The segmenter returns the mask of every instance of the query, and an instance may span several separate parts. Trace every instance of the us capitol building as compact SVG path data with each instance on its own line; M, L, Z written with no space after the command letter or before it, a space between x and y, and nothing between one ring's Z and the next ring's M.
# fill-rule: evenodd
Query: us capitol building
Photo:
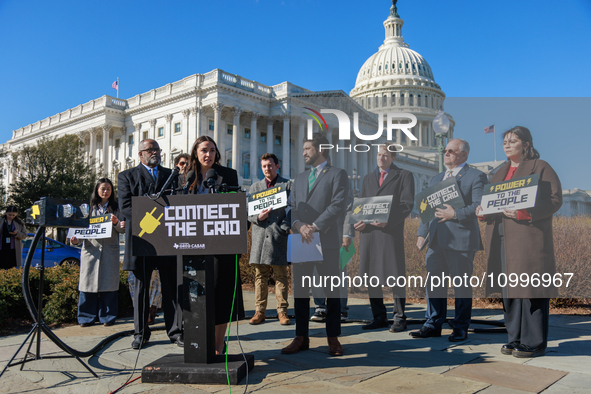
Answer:
M218 69L202 74L196 74L127 99L103 96L13 131L13 137L2 146L6 152L15 152L43 137L59 137L66 134L76 134L84 143L86 159L91 163L102 164L102 174L116 180L118 172L139 164L138 143L145 138L155 139L163 150L162 165L171 167L175 156L189 151L195 139L203 135L212 136L217 143L222 156L221 164L238 170L241 185L246 186L262 178L258 158L265 152L274 152L280 159L282 176L294 178L296 174L305 170L301 147L304 137L310 129L327 133L328 141L337 146L353 146L357 143L385 143L385 135L376 141L358 141L353 133L350 141L339 141L338 121L334 115L325 115L329 133L322 124L313 122L309 110L319 111L323 108L337 109L349 114L357 112L360 132L367 135L376 134L379 113L402 112L415 114L418 122L411 130L417 141L411 140L398 130L391 141L403 145L404 150L397 155L396 165L414 173L416 193L427 187L429 179L438 172L436 152L430 148L437 146L432 121L443 106L445 94L437 83L428 62L405 43L402 33L404 22L398 15L396 5L391 5L389 17L384 21L385 39L378 51L365 61L358 73L355 85L348 96L343 90L312 91L288 82L270 86ZM375 147L369 153L356 153L345 149L331 150L332 164L347 170L353 189L358 190L364 175L375 168ZM14 162L8 154L0 164L5 186L9 186L18 175L19 164ZM454 119L448 114L451 125L448 137L453 137Z

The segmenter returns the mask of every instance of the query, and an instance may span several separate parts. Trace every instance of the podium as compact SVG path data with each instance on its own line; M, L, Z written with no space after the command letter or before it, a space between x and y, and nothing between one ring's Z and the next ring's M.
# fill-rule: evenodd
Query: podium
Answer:
M183 275L183 300L179 300L183 308L184 334L184 355L169 354L143 367L142 372L142 383L228 384L238 384L254 366L254 355L227 355L227 373L226 368L226 355L215 355L215 342L214 255L247 253L247 212L245 195L235 193L218 193L213 194L164 196L157 199L146 197L133 197L132 252L134 256L177 256L177 264Z

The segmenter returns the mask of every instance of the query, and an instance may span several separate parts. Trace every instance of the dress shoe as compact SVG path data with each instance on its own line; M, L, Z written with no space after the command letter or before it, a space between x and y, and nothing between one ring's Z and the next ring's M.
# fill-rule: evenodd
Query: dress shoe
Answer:
M182 348L184 348L184 338L182 334L181 334L172 339L171 337L171 343L173 343Z
M142 338L142 336L140 335L136 335L132 343L132 348L136 350L139 349L145 345L149 340L149 338Z
M401 332L405 330L406 330L407 326L406 321L394 321L394 323L390 326L389 331L394 333L395 332Z
M369 323L363 326L362 327L363 330L371 330L381 328L388 327L388 322L386 318L382 317L376 317Z
M281 325L290 325L291 323L291 322L286 313L279 313L278 316L279 321Z
M329 354L332 356L342 356L343 354L343 349L339 341L338 342L338 337L327 337L327 341L329 346Z
M512 356L519 358L529 358L546 355L545 354L546 347L541 347L535 348L522 344L520 344L513 349Z
M513 341L502 346L501 349L501 353L507 355L512 355L513 353L514 348L520 345L520 342L518 341Z
M115 321L113 321L115 320L103 323L103 326L108 327L114 325Z
M467 340L468 335L466 330L465 330L454 328L451 334L449 335L448 340L452 342L460 342L466 340Z
M94 322L89 322L91 323L82 323L81 322L80 327L89 327L94 325Z
M441 328L437 329L431 328L427 326L423 326L420 330L411 332L408 334L414 338L423 338L436 337L440 337L441 335Z
M309 349L309 337L307 336L296 336L290 345L289 345L281 350L282 355L283 354L292 354L296 353L300 351L307 350Z
M315 322L325 322L326 318L326 311L322 310L316 310L315 312L310 319L310 321Z
M348 318L348 312L344 311L346 312L341 312L341 322L347 322Z
M249 324L254 325L256 325L261 323L265 321L265 316L264 312L256 311L255 315L250 319Z
M148 319L148 325L152 325L156 323L155 322L157 311L157 307L153 305L149 307L151 308L150 309Z

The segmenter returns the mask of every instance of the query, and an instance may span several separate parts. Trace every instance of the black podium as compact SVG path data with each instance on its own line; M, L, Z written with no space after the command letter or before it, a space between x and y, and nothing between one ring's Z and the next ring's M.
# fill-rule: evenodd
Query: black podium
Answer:
M215 355L215 305L213 279L213 255L247 253L246 200L244 194L230 193L213 194L164 196L156 200L145 197L133 197L132 205L134 221L132 225L132 249L135 256L176 255L179 268L183 273L183 307L184 335L184 355L169 354L145 366L142 371L142 383L226 384L238 384L254 366L254 355L227 355L227 372L226 367L226 355Z

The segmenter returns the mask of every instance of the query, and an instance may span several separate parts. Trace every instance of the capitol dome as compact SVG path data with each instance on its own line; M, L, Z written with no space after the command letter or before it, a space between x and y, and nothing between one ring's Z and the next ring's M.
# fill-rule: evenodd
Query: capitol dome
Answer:
M402 35L402 29L404 22L398 15L396 6L392 5L390 14L384 22L385 34L385 39L379 50L365 61L358 73L355 85L349 95L354 98L365 108L374 112L384 107L401 107L416 106L433 109L435 112L441 108L445 95L439 85L435 81L431 67L422 55L411 49L405 42Z
M402 35L402 29L404 22L397 13L396 1L393 1L389 16L383 23L385 30L385 39L378 51L367 59L358 72L355 86L350 93L350 97L354 98L362 107L374 113L407 112L414 114L417 118L419 123L413 132L418 138L418 142L406 142L403 135L398 143L406 143L410 146L425 147L435 146L435 139L431 123L443 105L445 94L435 81L431 67L422 55L411 49L405 42ZM450 116L451 128L450 137L452 137L454 122Z

